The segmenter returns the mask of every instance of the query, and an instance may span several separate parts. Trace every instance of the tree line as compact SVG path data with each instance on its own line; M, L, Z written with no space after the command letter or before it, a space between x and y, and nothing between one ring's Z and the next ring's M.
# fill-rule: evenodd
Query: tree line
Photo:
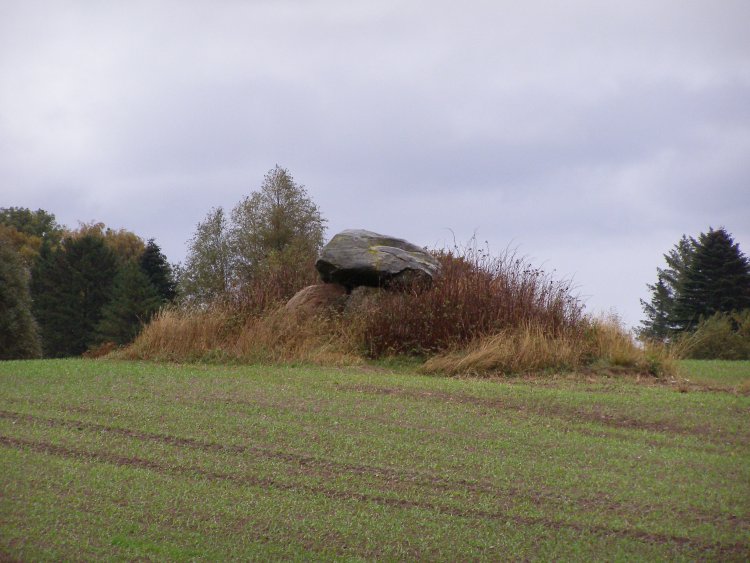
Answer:
M209 307L213 302L230 299L245 306L265 307L270 301L286 299L302 285L316 282L313 264L323 244L325 220L303 186L295 182L288 170L277 166L266 174L259 190L242 199L227 215L221 207L213 208L198 225L189 243L185 265L170 265L154 238L145 241L131 231L110 229L101 223L82 224L75 230L57 224L54 214L42 209L34 211L19 207L0 208L0 359L76 356L105 343L128 344L161 307L175 303L184 307Z
M287 169L277 166L266 174L259 189L237 203L229 214L220 207L211 208L188 242L188 253L184 265L171 266L153 238L146 241L126 229L113 230L100 223L81 224L77 229L64 228L49 211L13 207L0 209L0 359L75 356L103 343L128 344L161 307L175 302L184 307L205 308L218 301L261 310L270 303L287 299L299 288L317 281L313 263L324 243L326 221L304 187L296 182ZM699 333L702 344L692 346L706 357L750 357L750 263L726 229L710 229L696 238L684 236L664 256L666 266L658 268L656 282L648 285L651 300L641 300L645 317L638 331L642 338L671 342Z
M176 298L176 285L171 266L153 238L145 242L132 232L123 229L114 230L101 223L82 224L76 229L69 229L58 224L53 213L41 209L34 211L24 208L0 208L0 280L4 288L0 295L0 358L64 357L78 355L104 342L112 342L119 345L129 342L160 307Z

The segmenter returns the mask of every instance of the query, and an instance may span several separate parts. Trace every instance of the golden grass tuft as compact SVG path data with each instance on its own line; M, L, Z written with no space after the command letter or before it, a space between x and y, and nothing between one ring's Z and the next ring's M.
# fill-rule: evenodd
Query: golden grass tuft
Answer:
M166 361L234 361L246 363L308 363L322 365L354 365L363 363L368 348L362 344L362 327L366 326L368 309L364 308L358 316L325 315L308 317L291 314L282 307L271 308L263 314L242 318L227 307L216 306L206 310L165 309L146 327L130 347L112 353L112 357ZM676 374L679 351L657 344L638 344L615 317L601 319L585 319L579 326L552 331L547 326L530 322L475 339L466 346L433 354L422 366L421 371L430 374L481 376L575 371L628 372L662 377Z
M250 317L239 334L231 350L233 356L243 361L289 363L301 362L322 365L353 365L362 363L363 359L357 352L351 332L346 330L346 325L340 317L334 315L302 316L291 314L281 306L259 317Z
M362 358L353 352L343 324L336 317L317 317L301 318L287 314L282 308L271 309L261 316L251 316L244 320L236 316L227 307L215 306L205 310L191 309L187 310L171 309L164 310L155 317L128 348L114 352L111 357L126 359L148 359L160 361L223 361L291 363L300 362L329 365L348 365L361 363Z
M167 308L157 314L128 348L115 352L115 356L125 359L150 359L164 361L192 361L202 359L208 355L224 349L232 339L231 316L221 308L213 308L209 310L188 309L184 310Z
M515 374L548 370L570 370L579 364L582 351L579 340L570 334L554 336L546 335L542 327L527 324L517 328L507 330L491 336L478 339L462 350L453 351L434 356L426 361L421 370L425 373L432 374L441 373L449 375L460 375Z
M622 368L630 371L658 377L673 376L677 374L678 368L677 360L682 357L683 349L674 346L670 347L660 342L637 342L629 332L624 329L620 320L615 315L603 318L590 320L588 329L586 330L587 364L596 368Z
M473 376L522 374L549 371L559 372L578 370L624 371L661 377L674 374L677 369L676 356L665 347L653 345L639 346L616 318L588 320L584 330L571 329L552 334L539 325L527 324L477 339L464 348L436 355L427 360L421 370L429 374L464 375Z

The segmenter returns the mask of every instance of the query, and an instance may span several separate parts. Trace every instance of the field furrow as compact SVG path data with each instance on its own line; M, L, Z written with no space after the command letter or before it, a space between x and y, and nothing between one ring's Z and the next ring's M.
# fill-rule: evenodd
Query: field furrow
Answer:
M491 559L510 555L533 559L627 558L744 560L750 552L750 473L747 437L749 398L727 392L682 393L671 387L612 380L527 384L427 378L398 373L302 368L179 366L119 362L67 361L0 364L0 438L2 481L0 489L0 554L22 559L76 558L77 548L88 558L220 559L233 558L378 558Z

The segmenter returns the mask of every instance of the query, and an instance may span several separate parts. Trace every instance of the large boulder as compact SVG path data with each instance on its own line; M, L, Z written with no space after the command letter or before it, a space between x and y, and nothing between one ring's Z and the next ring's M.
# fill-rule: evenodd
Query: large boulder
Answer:
M286 303L285 307L288 312L301 317L313 316L333 311L339 311L343 309L348 300L347 290L344 286L337 284L319 284L317 285L307 286L298 292Z
M430 281L439 272L439 264L436 259L422 248L404 240L364 230L346 230L335 235L325 247L315 265L325 283L338 283L350 289L359 286L381 287L397 282L410 282L415 280Z

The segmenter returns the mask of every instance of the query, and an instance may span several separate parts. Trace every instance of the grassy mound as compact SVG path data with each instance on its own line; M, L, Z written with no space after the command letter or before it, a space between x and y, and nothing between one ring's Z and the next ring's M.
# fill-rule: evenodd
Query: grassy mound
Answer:
M272 280L255 280L248 291L205 308L187 307L164 310L146 328L130 347L115 354L122 358L182 361L210 360L248 362L303 362L327 365L357 364L367 359L410 356L426 359L423 370L428 373L484 375L573 370L588 368L626 369L658 376L673 371L669 354L660 349L638 346L616 319L596 320L586 315L569 282L557 280L510 252L496 258L472 245L466 249L435 253L442 266L441 274L432 284L374 291L343 312L303 318L289 314L282 305L293 287L281 294ZM298 276L294 279L309 281L310 276Z

